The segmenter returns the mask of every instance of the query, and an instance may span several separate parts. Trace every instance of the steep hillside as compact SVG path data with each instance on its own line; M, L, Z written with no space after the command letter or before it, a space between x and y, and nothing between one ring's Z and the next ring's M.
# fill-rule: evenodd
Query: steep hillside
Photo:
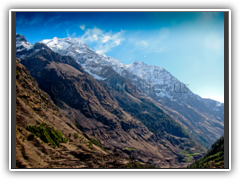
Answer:
M130 157L142 162L152 164L162 168L177 167L185 167L193 161L201 157L204 152L203 148L197 143L191 137L180 125L144 96L138 96L133 93L125 93L114 90L101 80L97 80L83 70L81 66L72 58L68 56L63 56L50 50L45 44L37 43L30 50L17 51L17 57L21 57L21 63L25 65L32 75L37 81L40 88L48 94L56 105L61 108L61 112L74 123L78 129L98 140L109 153L121 152L125 157ZM186 155L186 150L195 155L190 160ZM134 108L132 102L139 104L139 108ZM133 113L136 109L138 112Z
M221 138L214 143L211 147L211 148L206 155L202 158L196 161L187 168L224 168L224 136L221 137Z
M113 153L109 153L98 140L82 132L66 117L56 105L54 105L50 98L46 93L39 89L38 84L25 67L17 61L16 62L16 112L17 117L16 122L16 167L19 168L154 168L153 166L143 163L137 162L125 155L121 152L117 151Z

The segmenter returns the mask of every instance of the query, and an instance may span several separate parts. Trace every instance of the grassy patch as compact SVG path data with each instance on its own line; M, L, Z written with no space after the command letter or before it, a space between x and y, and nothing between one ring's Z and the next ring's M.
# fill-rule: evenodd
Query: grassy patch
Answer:
M89 147L87 148L93 149L93 144L92 146L93 143L89 141L87 145Z
M101 144L97 139L93 138L91 138L90 141L93 145L94 144L102 149L103 149L102 145Z
M192 160L194 155L198 155L200 153L192 153L191 155L190 151L188 151L184 150L179 153L182 154L186 156L187 156L187 157L186 161L189 162Z
M78 134L76 133L74 133L74 138L77 139L78 138Z
M180 154L184 154L185 155L190 154L190 151L189 151L184 150L180 152Z
M45 123L43 123L39 125L30 126L32 125L27 126L27 128L26 129L32 133L34 135L35 135L40 138L43 142L48 143L49 143L54 147L59 147L60 145L60 143L66 143L67 141L67 139L63 137L63 134L59 131L50 126Z
M188 156L187 161L188 162L190 162L192 160L192 156Z

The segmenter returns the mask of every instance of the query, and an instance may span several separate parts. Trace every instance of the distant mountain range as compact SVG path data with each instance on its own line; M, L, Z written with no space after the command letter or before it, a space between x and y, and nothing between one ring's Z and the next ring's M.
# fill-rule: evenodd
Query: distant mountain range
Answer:
M95 52L83 42L78 39L70 38L44 40L34 45L30 44L22 35L16 34L16 54L19 62L27 68L31 75L37 82L40 89L49 95L49 101L56 105L62 115L71 122L63 122L69 126L73 123L81 133L95 138L106 151L114 157L118 152L123 157L164 168L175 167L185 167L195 160L200 158L204 153L219 137L223 135L224 123L223 115L224 104L213 100L204 99L193 93L182 83L164 69L156 66L152 66L139 62L135 62L129 65L125 65L121 63L115 58L105 56ZM43 118L43 123L49 120ZM191 159L186 155L192 154ZM20 110L18 114L24 114ZM60 128L55 124L56 129ZM49 116L42 114L45 117ZM22 127L26 126L27 122Z

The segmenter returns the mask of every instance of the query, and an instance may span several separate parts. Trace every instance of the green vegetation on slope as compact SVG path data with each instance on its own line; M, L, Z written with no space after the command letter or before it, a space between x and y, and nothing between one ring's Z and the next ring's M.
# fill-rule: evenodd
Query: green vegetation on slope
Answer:
M180 152L181 155L185 155L186 156L186 160L187 162L191 161L194 157L195 155L199 155L199 153L192 153L189 151L184 150Z
M208 152L202 159L198 160L189 166L188 168L224 168L224 136L223 136L213 144L211 148Z
M50 143L53 147L60 146L60 143L66 143L67 141L67 139L63 137L63 134L59 131L50 126L45 123L43 123L39 125L30 126L32 125L27 126L27 128L25 128L33 134L40 138L43 142L48 143ZM29 139L34 139L31 137L29 137ZM32 134L31 136L33 136Z
M93 145L92 147L93 144L97 146L103 150L103 151L107 152L107 151L98 140L94 138L90 138L88 143L88 147L91 149L93 149Z

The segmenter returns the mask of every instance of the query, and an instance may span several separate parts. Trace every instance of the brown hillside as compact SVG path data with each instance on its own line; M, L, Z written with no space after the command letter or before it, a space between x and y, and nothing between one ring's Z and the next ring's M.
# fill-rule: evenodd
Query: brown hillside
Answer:
M109 153L92 137L80 131L59 109L50 99L50 98L46 93L39 89L37 82L30 75L27 69L20 63L16 60L16 96L17 94L16 103L16 113L17 117L16 122L16 167L19 168L122 168L130 166L135 167L149 168L152 166L145 164L141 164L130 159L120 152ZM61 143L59 147L54 147L49 143L44 143L43 140L35 135L32 139L31 136L32 133L28 130L28 126L32 126L36 125L38 127L44 123L49 127L52 127L62 133L63 137L67 138L67 143Z

